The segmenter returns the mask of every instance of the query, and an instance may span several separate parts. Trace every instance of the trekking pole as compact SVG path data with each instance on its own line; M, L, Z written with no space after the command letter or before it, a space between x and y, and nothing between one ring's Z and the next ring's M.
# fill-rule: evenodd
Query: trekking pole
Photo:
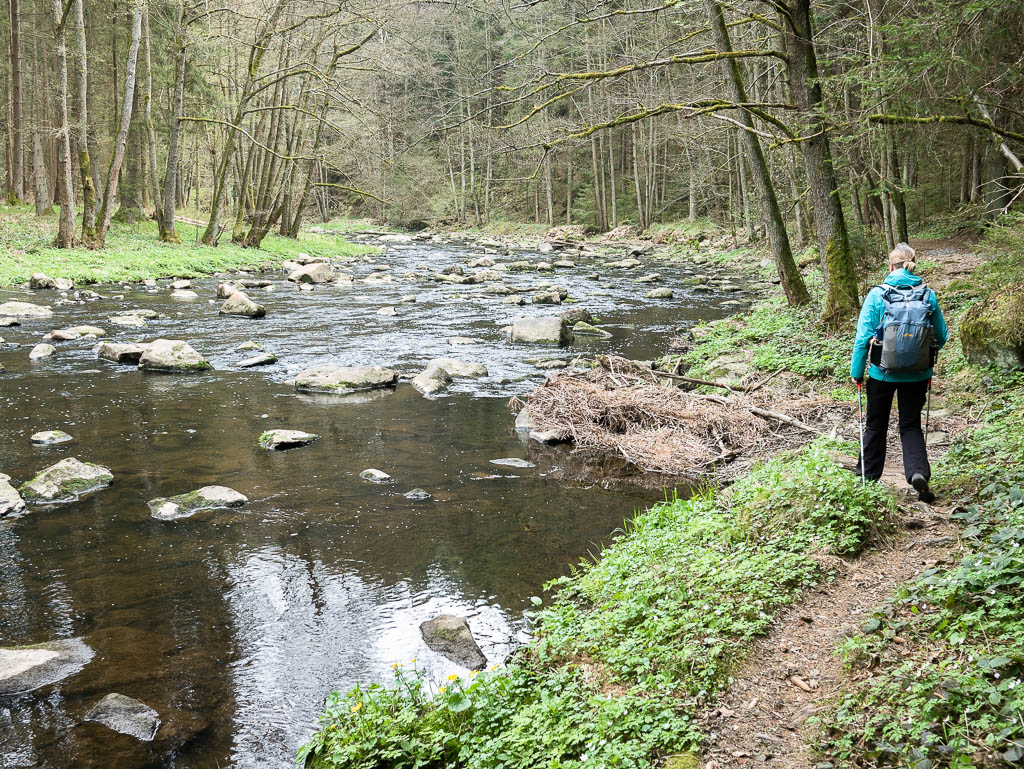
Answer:
M862 485L866 485L866 475L864 455L864 430L863 419L864 417L862 403L862 382L857 382L858 398L858 415L860 442L860 465L862 481Z
M929 433L930 411L932 388L932 380L930 377L928 381L927 403L924 438L925 438L925 446L927 449L927 441Z

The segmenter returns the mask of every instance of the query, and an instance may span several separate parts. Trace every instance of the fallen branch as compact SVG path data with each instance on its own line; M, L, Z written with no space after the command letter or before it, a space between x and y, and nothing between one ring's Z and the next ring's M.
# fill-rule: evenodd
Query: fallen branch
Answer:
M748 407L748 410L755 415L767 419L775 420L814 434L819 435L820 431L790 416L776 412L770 411L756 407Z

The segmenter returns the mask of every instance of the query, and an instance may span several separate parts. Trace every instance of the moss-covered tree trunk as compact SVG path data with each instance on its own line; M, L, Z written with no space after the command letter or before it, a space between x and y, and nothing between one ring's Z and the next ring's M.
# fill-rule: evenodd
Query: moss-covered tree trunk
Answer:
M142 104L142 89L135 88L133 115L130 125L127 148L124 165L124 172L118 187L118 210L112 220L122 223L129 224L141 221L145 218L144 209L145 205L144 198L143 162L145 155L142 121L139 117Z
M187 49L186 45L184 23L184 0L179 0L176 18L175 37L176 66L175 84L168 133L168 150L163 199L163 215L159 218L160 240L169 243L180 243L180 239L176 232L175 221L179 182L178 171L178 150L181 118L183 107Z
M750 114L747 110L741 109L737 111L737 120L743 129L741 133L750 164L751 177L758 191L768 232L770 246L783 289L791 305L800 305L809 301L810 297L793 256L788 235L763 151ZM716 0L706 0L706 8L716 48L721 53L731 52L732 48L721 7ZM736 104L747 103L747 98L736 58L721 58L721 64L729 98Z
M824 108L821 88L819 83L810 0L790 0L784 24L786 45L788 54L790 87L796 105L803 115L807 135L800 144L806 166L809 200L813 210L825 288L823 322L834 328L846 323L859 310L859 296L855 260L851 249L837 182L826 124L823 118Z
M21 201L24 195L24 154L21 79L20 32L21 17L19 0L9 0L10 39L9 52L10 76L10 112L8 121L10 133L10 165L7 200L12 205Z
M75 28L75 58L77 73L76 104L77 118L74 128L77 148L80 181L82 190L82 223L81 238L84 245L91 247L96 246L96 234L95 227L97 204L96 191L89 147L88 117L89 113L87 45L86 30L84 19L84 0L74 0Z
M58 177L56 188L60 214L58 220L58 229L55 244L58 248L70 248L74 246L75 211L70 144L70 132L68 102L68 83L66 30L62 0L51 0L51 15L54 32L55 87L58 116L57 143L57 155Z

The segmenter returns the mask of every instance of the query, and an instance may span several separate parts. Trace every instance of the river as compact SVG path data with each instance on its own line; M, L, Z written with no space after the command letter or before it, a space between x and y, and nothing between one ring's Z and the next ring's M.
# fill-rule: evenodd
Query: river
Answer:
M0 330L0 470L20 482L68 455L111 467L115 484L72 505L33 508L22 517L0 520L0 647L79 637L95 654L83 670L59 683L0 700L0 767L167 767L197 769L290 767L329 690L390 680L392 663L413 661L434 677L463 670L425 648L417 624L441 612L466 616L489 662L498 662L530 633L524 614L544 583L595 552L639 508L661 496L661 491L581 477L564 454L536 453L515 435L506 401L544 381L527 359L559 355L550 349L509 345L499 330L518 314L551 314L566 307L504 305L477 286L455 286L401 276L468 262L484 252L471 244L413 243L352 263L356 283L300 292L277 271L272 291L249 291L269 312L260 321L217 315L216 279L193 280L199 301L173 301L167 286L95 286L102 300L56 307L54 317ZM602 268L597 258L575 256L576 269L507 274L504 281L528 294L547 280L565 287L613 333L611 340L582 336L562 357L610 352L644 360L662 353L674 328L734 313L737 294L692 290L681 283L693 266L654 260L631 272ZM387 365L411 375L436 356L486 363L488 378L459 380L441 397L425 398L406 383L376 397L344 399L299 395L284 382L307 366L325 363ZM217 371L188 376L149 374L95 359L95 340L60 342L56 355L30 364L27 352L47 331L86 323L102 326L118 341L163 337L189 340ZM142 743L81 719L109 691L137 698L158 711L163 724L154 743ZM174 521L153 520L145 502L212 484L229 486L249 496L251 504ZM279 453L260 450L256 438L269 428L307 429L323 437L311 446ZM252 339L281 356L278 365L243 371L232 368L239 344ZM105 319L130 307L166 314L141 329L118 329ZM633 277L656 271L676 293L672 300L648 300ZM75 439L53 448L31 446L30 434L60 428ZM369 262L390 265L395 282L367 285L358 281L374 270ZM378 486L358 479L369 466L389 472L396 482ZM500 457L532 457L538 467L518 470L489 462ZM55 291L27 297L4 293L0 298L54 303ZM519 252L495 260L559 258ZM426 502L404 497L414 487L432 494ZM448 343L456 335L480 340L469 346ZM384 305L398 308L394 317L377 315Z

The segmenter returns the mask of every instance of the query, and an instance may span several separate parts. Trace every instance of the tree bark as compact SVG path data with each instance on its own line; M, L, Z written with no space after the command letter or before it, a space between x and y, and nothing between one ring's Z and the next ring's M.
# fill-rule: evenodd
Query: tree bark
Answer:
M75 0L75 55L77 74L76 102L77 116L75 131L83 207L81 236L84 245L92 248L95 244L95 226L97 201L89 143L89 117L87 44L84 5L84 0Z
M783 289L791 305L800 305L809 301L810 297L793 257L788 236L762 148L750 114L745 110L738 110L738 121L744 129L742 134L751 166L751 173L761 201L773 256ZM723 14L717 0L706 0L706 7L716 47L719 52L726 53L732 50ZM736 103L746 103L747 99L738 65L735 59L728 58L720 60L729 98Z
M70 248L74 246L75 211L70 142L70 130L68 108L68 84L66 30L64 21L62 0L51 0L51 14L54 32L55 87L58 112L58 126L57 137L58 159L57 201L60 208L57 234L55 244L58 248Z
M859 296L856 269L841 203L826 126L822 117L823 101L818 75L810 0L790 0L788 7L789 13L785 23L791 90L796 105L807 121L808 136L800 143L807 170L809 198L814 211L814 218L825 288L825 295L822 319L825 324L837 328L859 310Z
M168 134L168 152L167 156L163 199L164 209L159 221L160 240L169 243L180 243L180 239L176 231L175 224L176 205L178 198L178 148L180 132L180 119L183 111L184 89L187 50L186 46L184 20L184 0L179 0L176 16L175 33L176 72Z
M114 147L112 154L105 186L102 205L98 217L99 223L96 240L99 248L105 247L105 239L112 219L118 188L120 172L124 157L133 112L138 54L141 39L142 21L142 0L135 0L132 10L132 36L126 61L124 88Z
M9 54L10 66L11 112L10 120L11 132L11 166L8 181L8 190L7 199L9 204L18 203L25 198L24 177L24 150L21 81L20 24L21 24L19 0L9 0L10 40Z
M147 133L148 169L149 188L154 208L154 214L160 233L164 231L163 218L164 214L158 172L156 144L156 139L152 116L152 90L153 76L151 50L151 38L149 8L147 3L143 19L144 49L146 69L146 79L144 95L144 119Z

